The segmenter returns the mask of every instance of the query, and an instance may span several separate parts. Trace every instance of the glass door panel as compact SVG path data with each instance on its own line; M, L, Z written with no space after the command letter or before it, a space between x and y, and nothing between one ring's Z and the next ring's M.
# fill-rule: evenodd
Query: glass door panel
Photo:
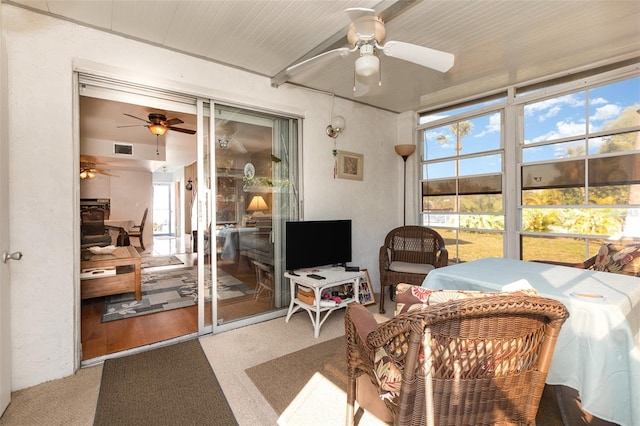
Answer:
M289 302L289 292L282 275L282 248L284 221L297 217L297 203L295 187L291 182L296 182L297 174L292 180L291 169L297 170L297 129L296 120L224 105L216 104L213 109L212 141L208 145L213 155L210 169L215 212L211 217L215 219L211 224L212 246L212 259L215 252L214 290L216 303L211 308L216 327L222 330L266 319L264 315L273 316L282 315Z

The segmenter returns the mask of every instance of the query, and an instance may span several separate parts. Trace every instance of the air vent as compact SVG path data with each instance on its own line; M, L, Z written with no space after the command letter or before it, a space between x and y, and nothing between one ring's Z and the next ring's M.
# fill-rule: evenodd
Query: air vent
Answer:
M114 146L114 154L123 155L133 156L133 145L127 144L121 144L115 143Z

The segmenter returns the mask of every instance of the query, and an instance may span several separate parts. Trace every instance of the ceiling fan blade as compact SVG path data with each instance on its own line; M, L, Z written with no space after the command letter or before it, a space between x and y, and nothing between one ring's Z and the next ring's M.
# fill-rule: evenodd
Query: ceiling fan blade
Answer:
M147 120L142 118L137 117L133 115L127 113L123 113L123 115L139 120L144 121L145 123L149 123L151 122Z
M148 125L124 125L122 126L117 126L117 128L121 128L136 127L148 127Z
M106 171L98 169L91 169L91 171L97 174L99 174L112 177L120 177L118 176Z
M171 118L173 119L166 120L166 125L171 126L178 124L182 124L184 123L181 119L177 118Z
M342 58L348 56L352 52L356 50L345 47L325 52L303 61L297 64L291 66L286 69L286 75L292 76L299 73L312 68L316 66L320 63L326 61L337 58Z
M378 72L366 77L356 74L355 73L354 86L354 97L361 97L369 95L374 95L378 93L381 85L379 76L379 72Z
M350 8L345 10L349 15L357 36L361 40L370 40L374 38L375 32L375 22L374 18L376 13L375 10L367 8Z
M453 66L455 57L453 54L436 50L413 44L396 41L388 41L381 48L385 55L417 64L421 66L433 69L442 72L446 72Z
M192 135L196 133L196 131L194 130L187 129L174 127L168 126L167 128L170 130L179 132Z

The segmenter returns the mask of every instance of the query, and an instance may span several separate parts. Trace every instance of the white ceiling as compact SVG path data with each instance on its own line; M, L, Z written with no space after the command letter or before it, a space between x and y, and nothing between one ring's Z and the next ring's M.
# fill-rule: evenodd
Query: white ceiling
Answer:
M345 46L347 29L350 21L345 9L351 7L374 7L386 20L387 40L403 41L453 53L456 59L453 68L444 74L389 57L381 57L383 86L380 94L356 98L361 102L396 112L419 110L503 89L598 66L604 66L640 57L640 2L636 0L568 1L531 0L480 1L421 1L277 0L200 1L178 0L146 0L140 1L86 0L2 0L9 4L22 5L31 9L106 31L246 70L272 78L301 59L331 48ZM347 98L352 97L354 57L350 56L295 77L293 83L328 92Z
M502 91L511 86L522 87L552 78L558 78L598 67L607 67L619 63L640 61L640 1L607 0L595 1L506 0L502 1L436 0L381 1L319 0L221 0L205 1L171 0L116 1L112 0L1 0L8 3L158 46L192 55L271 78L281 75L287 67L324 51L347 45L346 36L350 19L345 9L352 7L373 7L386 22L387 40L403 41L455 54L455 65L444 74L403 61L381 55L382 87L367 96L353 97L354 56L339 59L295 76L287 84L295 84L331 93L394 112L419 111ZM123 122L124 116L119 111L116 120ZM140 111L142 118L149 112Z

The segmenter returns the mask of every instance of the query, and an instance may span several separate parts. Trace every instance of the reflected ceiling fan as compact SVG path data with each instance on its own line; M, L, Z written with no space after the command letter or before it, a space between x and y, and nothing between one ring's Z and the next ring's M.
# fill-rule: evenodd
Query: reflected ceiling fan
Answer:
M385 43L386 35L385 25L381 18L376 15L375 10L366 8L351 8L346 10L352 20L348 32L347 37L350 47L344 47L328 51L286 68L286 74L290 77L309 69L317 67L322 67L325 62L331 59L347 57L358 51L359 56L355 61L354 84L354 91L362 95L368 93L368 87L375 77L378 81L378 85L381 85L380 61L378 56L380 52L386 56L392 57L412 63L441 72L446 72L453 66L455 58L453 54L417 45L399 41L389 41Z
M113 177L119 177L116 175L114 175L105 170L95 168L95 163L85 162L81 162L80 169L80 179L91 179L95 178L98 174Z
M151 133L157 136L164 135L167 130L175 131L192 135L197 131L178 127L175 127L175 125L184 123L181 119L177 118L167 119L165 114L157 113L150 113L148 116L148 120L143 119L127 113L122 113L125 115L132 118L143 121L148 124L117 126L118 128L133 127L147 127Z

